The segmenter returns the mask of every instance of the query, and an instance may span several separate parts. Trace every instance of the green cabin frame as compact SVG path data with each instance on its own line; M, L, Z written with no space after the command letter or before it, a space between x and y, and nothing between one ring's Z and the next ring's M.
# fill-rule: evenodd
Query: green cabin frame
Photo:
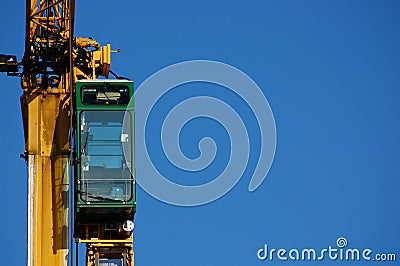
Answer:
M84 225L96 223L106 223L110 222L120 224L128 220L133 220L133 216L136 210L136 205L134 137L134 85L132 80L81 80L76 82L75 99L75 124L74 141L76 154L74 172L75 196L75 219L76 233L81 239L84 232Z

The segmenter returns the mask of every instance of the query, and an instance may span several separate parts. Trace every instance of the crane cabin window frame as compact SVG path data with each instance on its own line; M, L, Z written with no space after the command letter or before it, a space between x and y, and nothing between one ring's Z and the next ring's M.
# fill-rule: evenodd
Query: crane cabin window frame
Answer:
M105 207L108 213L121 208L128 209L132 208L135 213L136 202L134 159L134 119L133 94L133 81L125 80L81 80L76 82L75 100L76 106L75 115L75 151L77 155L77 164L75 168L75 198L76 212L88 212L92 210L97 212Z

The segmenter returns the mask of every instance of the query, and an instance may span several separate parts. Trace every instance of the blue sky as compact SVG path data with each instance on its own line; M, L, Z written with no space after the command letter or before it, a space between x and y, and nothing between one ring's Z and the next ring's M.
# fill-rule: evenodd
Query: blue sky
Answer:
M81 1L76 5L75 36L94 37L101 44L112 43L113 48L123 48L123 53L112 55L112 70L135 81L136 87L155 72L169 65L187 60L202 59L219 61L235 66L250 76L264 92L274 113L277 130L277 148L273 165L264 183L252 194L247 190L258 149L253 149L248 169L235 187L220 200L198 207L177 207L158 201L138 188L135 224L136 265L257 265L280 264L307 265L311 262L260 261L256 252L266 244L271 248L310 248L321 249L336 245L338 237L345 237L350 248L369 248L376 253L395 253L400 261L399 239L400 235L399 172L400 56L399 1L252 1L204 1ZM25 162L18 157L24 148L19 96L22 92L17 78L8 78L3 74L0 78L3 95L0 99L2 128L0 132L1 152L0 204L2 236L0 252L3 264L25 265L27 179ZM214 135L221 153L206 175L198 175L194 183L208 182L225 166L228 146L224 130L216 123L204 119L183 130L181 138L182 150L190 157L197 157L196 141L205 127L204 136ZM14 54L21 60L24 47L24 2L8 2L3 5L1 20L2 30L1 53ZM187 91L202 95L215 89L217 96L224 97L212 85L187 86ZM314 265L364 265L365 262L335 261L326 259ZM154 154L153 161L163 163L163 154ZM168 96L171 101L179 101L179 91ZM369 262L378 265L394 265L394 262ZM258 141L256 137L252 141L255 148ZM166 101L164 107L172 104Z

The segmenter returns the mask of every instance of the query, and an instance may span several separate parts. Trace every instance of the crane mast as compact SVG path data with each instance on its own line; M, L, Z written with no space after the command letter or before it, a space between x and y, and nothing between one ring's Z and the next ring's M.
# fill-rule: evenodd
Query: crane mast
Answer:
M68 237L69 223L69 160L70 148L68 134L70 126L71 102L70 92L71 84L71 75L69 58L72 34L73 8L73 1L34 1L26 0L26 22L25 53L22 61L23 67L21 82L23 93L21 97L21 106L24 126L25 146L25 157L28 167L28 246L27 265L68 265L68 252L70 245Z
M107 90L111 81L115 88L124 88L119 92L111 91L114 98L117 94L133 97L133 82L112 80L102 83L98 76L108 77L110 70L110 59L111 49L109 44L102 47L93 39L73 37L75 0L26 0L26 21L25 50L22 62L17 63L14 56L0 55L0 72L5 72L9 75L20 76L23 94L20 98L25 141L25 150L23 155L28 167L28 245L27 266L54 265L74 265L71 255L73 236L77 237L75 241L86 245L86 266L96 266L101 264L101 259L120 258L124 266L133 266L133 223L129 219L133 218L136 204L134 196L123 202L124 214L119 215L132 224L128 226L124 223L124 229L105 236L104 225L107 221L107 216L98 223L84 217L75 220L75 225L82 233L73 232L72 216L76 213L82 216L85 212L77 212L74 206L77 196L77 189L75 173L81 171L80 159L76 157L74 139L79 131L75 128L78 122L76 112L85 112L85 105L80 110L76 109L76 81L85 80L79 88L83 92L87 83L94 88L86 91L100 90L98 92L109 99ZM111 187L115 196L121 197L122 189L118 187ZM79 208L85 211L86 204L92 203L82 200ZM134 193L134 175L132 175L131 183L130 194ZM119 143L123 144L122 136L127 139L127 134L122 134ZM23 67L22 73L17 73L19 65ZM93 214L92 207L90 217L100 217ZM113 199L107 211L113 203L118 200ZM90 224L84 223L90 220Z

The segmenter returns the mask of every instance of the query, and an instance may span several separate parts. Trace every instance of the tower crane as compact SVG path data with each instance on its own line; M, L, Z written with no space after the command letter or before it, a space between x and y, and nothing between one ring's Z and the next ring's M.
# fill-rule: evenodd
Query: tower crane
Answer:
M111 50L110 45L102 46L91 38L73 37L75 0L26 0L26 20L25 51L21 62L17 62L16 56L8 55L0 55L0 71L12 76L20 76L23 93L20 99L25 141L25 150L22 156L27 161L28 173L28 251L27 266L58 265L76 265L71 255L74 248L73 242L86 244L86 266L102 265L107 261L113 260L123 265L130 266L134 264L133 241L133 218L136 206L133 142L133 82L126 79L109 79ZM129 125L128 129L122 127L122 123ZM121 150L129 150L128 155Z

